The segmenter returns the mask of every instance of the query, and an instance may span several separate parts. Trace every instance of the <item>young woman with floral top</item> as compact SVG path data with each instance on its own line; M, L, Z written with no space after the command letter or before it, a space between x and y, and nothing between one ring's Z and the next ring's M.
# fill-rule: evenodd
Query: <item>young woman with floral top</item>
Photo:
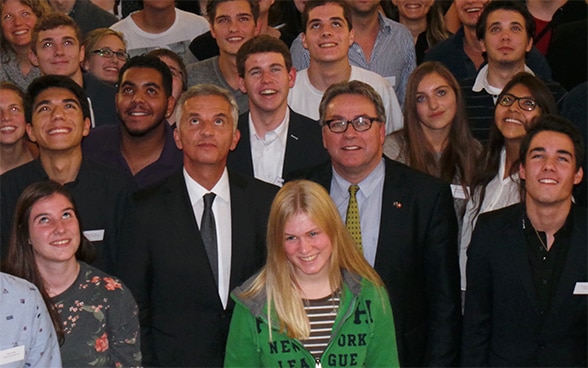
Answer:
M138 308L131 294L119 280L81 261L90 257L89 243L81 232L80 221L71 196L61 184L51 181L34 183L25 189L18 201L5 268L7 272L26 279L38 287L52 316L56 330L62 341L61 350L63 367L93 366L99 367L141 366L141 357L139 335Z

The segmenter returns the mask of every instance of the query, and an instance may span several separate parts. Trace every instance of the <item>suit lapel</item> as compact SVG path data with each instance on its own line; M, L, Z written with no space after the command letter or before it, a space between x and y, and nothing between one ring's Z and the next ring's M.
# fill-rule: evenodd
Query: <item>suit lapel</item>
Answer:
M568 252L566 256L566 260L564 264L564 268L559 279L550 310L553 313L561 303L568 300L573 293L574 288L577 282L586 282L588 277L587 272L587 266L586 262L588 255L586 243L587 238L586 233L586 218L581 216L579 211L575 211L573 219L573 225Z
M245 113L240 115L238 123L238 128L241 134L241 137L237 146L234 151L229 153L227 166L239 170L239 172L248 173L252 178L254 174L251 150L249 123L249 113Z
M390 260L400 259L392 253L404 248L402 247L396 247L391 244L384 244L389 242L394 238L393 229L402 229L406 228L403 224L407 222L406 213L411 210L405 207L398 208L394 203L409 205L410 201L406 195L406 189L404 177L393 167L397 164L386 158L385 161L385 175L383 189L381 213L381 224L378 235L376 255L374 265L376 269L379 269L378 264L380 260L384 260L385 266L390 267ZM385 224L394 224L392 228Z
M506 221L506 225L502 230L504 240L507 244L507 251L509 251L510 256L507 258L511 260L510 269L516 277L520 279L522 286L531 304L536 312L540 312L537 302L537 295L534 287L531 268L529 264L527 245L527 240L522 225L523 211L525 211L524 204L520 204L514 213L513 217Z
M212 271L202 239L190 200L183 175L181 174L172 176L166 185L167 193L165 202L166 210L166 214L168 214L170 223L170 231L169 235L174 243L174 247L178 247L182 256L194 261L194 270L189 272L196 278L192 282L196 282L210 290L207 294L210 298L213 294L221 306L222 306ZM207 278L205 280L200 278L205 267Z

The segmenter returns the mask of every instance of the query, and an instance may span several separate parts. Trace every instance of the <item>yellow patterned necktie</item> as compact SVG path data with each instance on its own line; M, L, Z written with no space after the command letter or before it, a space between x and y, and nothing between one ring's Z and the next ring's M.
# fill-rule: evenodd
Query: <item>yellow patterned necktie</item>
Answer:
M360 251L363 251L362 246L362 240L360 222L359 212L356 194L359 189L358 185L350 185L348 189L350 196L347 210L346 215L346 226L352 237L355 241Z

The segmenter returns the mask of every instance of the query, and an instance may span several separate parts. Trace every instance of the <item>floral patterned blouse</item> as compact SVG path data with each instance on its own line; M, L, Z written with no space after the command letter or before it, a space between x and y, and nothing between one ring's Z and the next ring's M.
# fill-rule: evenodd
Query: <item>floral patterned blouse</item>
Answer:
M97 269L80 261L80 272L74 283L63 293L52 298L53 302L57 308L64 328L65 341L61 348L63 367L80 367L84 366L101 367L125 367L141 365L140 337L140 330L138 318L138 308L129 290L120 281Z

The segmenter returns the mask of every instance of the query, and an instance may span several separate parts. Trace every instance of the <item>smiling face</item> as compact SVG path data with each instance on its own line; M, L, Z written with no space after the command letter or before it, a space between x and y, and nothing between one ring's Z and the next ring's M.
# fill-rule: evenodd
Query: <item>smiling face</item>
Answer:
M215 18L213 19L210 30L212 35L216 40L221 56L223 54L234 57L237 53L241 45L256 35L256 25L250 5L246 0L234 0L232 1L222 2L217 5Z
M130 135L136 137L146 136L164 123L165 117L172 113L174 105L173 97L167 97L163 86L163 80L160 72L152 68L140 67L131 67L125 71L122 76L120 86L115 99L117 111L125 131Z
M576 162L574 146L572 140L565 134L552 131L541 131L532 138L526 155L525 164L521 164L519 170L520 178L525 180L526 198L527 203L531 202L533 206L547 206L567 202L571 202L573 186L582 180L583 172L582 168L576 169Z
M437 73L432 73L423 77L417 88L416 104L417 116L425 135L433 131L438 132L443 132L449 135L452 123L456 113L456 94L447 81Z
M495 123L498 129L504 137L505 140L520 140L526 133L534 119L542 114L542 108L538 106L532 111L522 110L518 102L514 102L511 106L504 106L498 103L496 104L495 111ZM530 91L526 86L519 84L514 86L507 92L517 98L524 97L535 99Z
M90 55L83 63L84 69L98 78L98 79L110 84L115 84L118 82L119 72L126 61L121 60L115 55L109 58L95 53L90 53ZM91 52L95 50L106 49L116 52L126 53L126 48L123 42L119 37L112 35L106 35L95 45L94 50L88 50Z
M331 158L334 169L347 180L353 183L357 183L367 176L375 168L382 158L383 145L385 138L385 124L374 121L369 130L358 132L350 125L344 133L332 133L326 125L322 128L323 144ZM360 117L377 117L376 107L372 101L363 95L342 94L333 98L327 106L325 112L325 122L332 119L351 120Z
M74 211L72 203L62 194L55 193L50 196L40 199L32 206L30 215L28 220L29 232L29 240L32 247L36 263L41 266L51 264L67 262L76 262L75 255L80 245L81 239L79 223Z
M305 212L297 212L290 217L285 223L284 230L284 247L287 258L292 265L294 270L294 276L299 282L303 280L323 280L328 279L330 262L333 247L329 236L313 222L311 218Z
M88 135L91 123L89 118L84 118L81 106L75 95L69 90L62 88L48 88L37 95L32 105L32 123L27 125L27 132L31 140L37 143L41 152L48 151L67 151L75 149L81 149L81 142L83 137Z
M241 91L248 94L250 110L253 109L265 112L272 112L282 109L286 109L289 90L294 86L295 78L295 72L294 68L288 70L285 64L284 57L279 52L263 52L249 55L244 64L245 68L244 78L239 78L239 82Z
M44 75L50 74L67 76L77 80L81 78L81 69L80 64L84 59L84 49L77 38L75 30L68 26L60 26L56 28L39 32L37 41L34 47L34 51L29 52L29 57L32 64L38 66Z
M480 41L482 51L487 53L488 63L495 63L503 65L524 64L526 53L530 51L534 42L529 36L525 27L525 21L522 15L515 11L499 9L488 14L484 39Z
M302 34L302 44L309 52L311 61L320 62L329 62L347 60L348 51L354 39L354 32L349 30L347 21L345 20L343 8L337 4L331 3L313 8L308 15L308 21L305 30Z
M397 6L400 20L409 20L413 21L420 20L426 17L430 9L434 3L434 0L391 0Z
M26 130L23 101L16 91L9 89L0 89L0 144L3 146L11 146L22 141Z
M475 28L478 20L484 8L489 2L491 0L454 0L455 8L457 12L458 17L460 21L465 27L470 28Z
M196 168L204 166L213 166L217 168L224 168L229 151L235 149L240 136L238 130L234 130L234 124L231 107L229 103L224 97L215 95L203 95L189 98L178 108L182 109L180 119L175 123L179 126L174 132L174 137L178 148L184 151L184 166Z
M7 0L2 5L1 21L2 37L11 45L16 48L29 46L31 41L31 36L37 17L30 7L21 3L19 0Z

